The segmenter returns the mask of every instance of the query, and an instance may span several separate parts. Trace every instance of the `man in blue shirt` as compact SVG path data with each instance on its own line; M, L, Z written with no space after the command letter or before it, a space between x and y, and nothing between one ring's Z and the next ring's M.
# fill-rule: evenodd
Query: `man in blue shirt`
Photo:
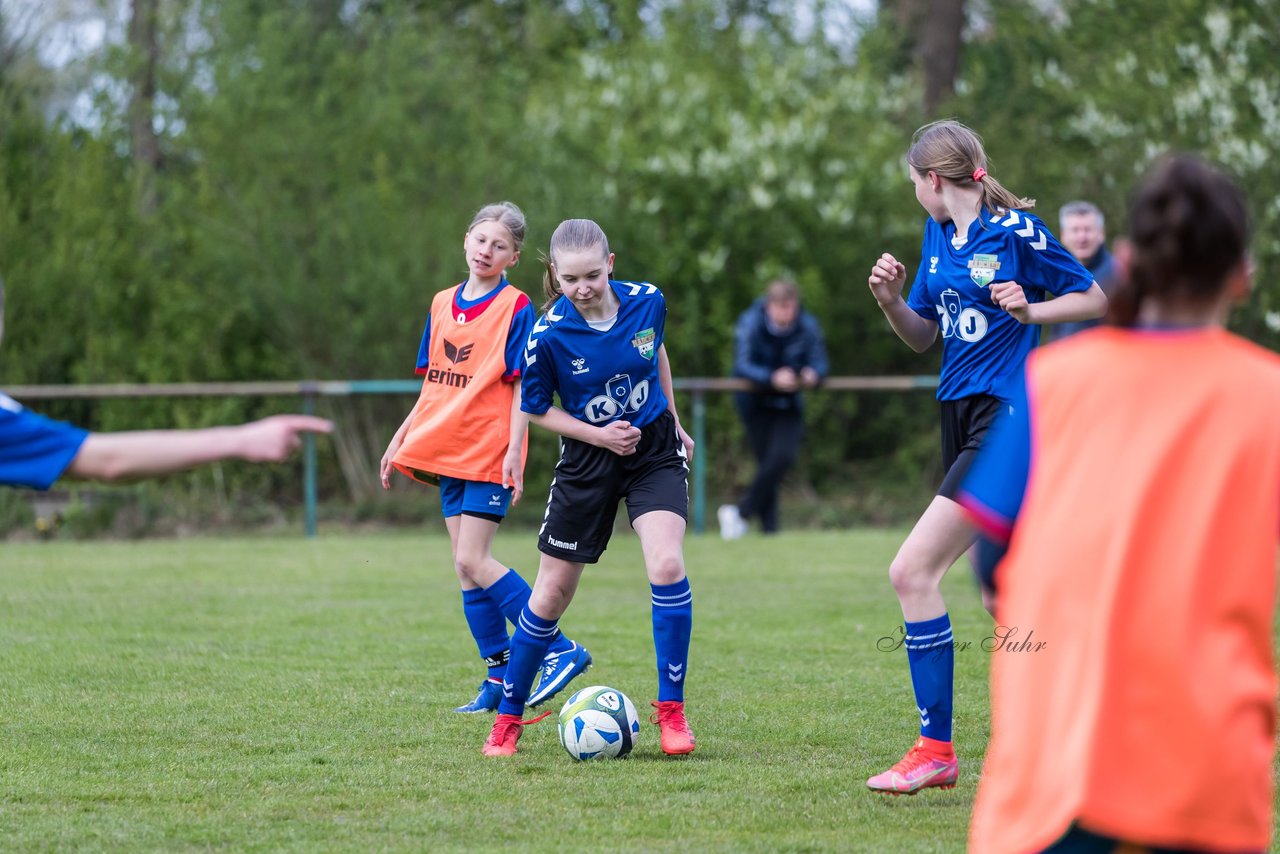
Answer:
M756 474L740 502L721 506L717 512L723 539L735 539L747 532L749 519L759 517L764 534L775 534L779 527L778 496L781 481L796 459L803 437L803 408L800 390L814 388L828 375L828 360L821 330L816 319L802 308L796 283L781 278L770 283L765 293L738 319L735 334L733 375L751 381L752 390L734 395L757 466Z

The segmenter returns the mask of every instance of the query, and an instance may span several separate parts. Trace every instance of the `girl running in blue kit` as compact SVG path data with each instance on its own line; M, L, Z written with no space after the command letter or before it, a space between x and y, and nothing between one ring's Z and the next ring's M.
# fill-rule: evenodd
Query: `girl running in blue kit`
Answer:
M1039 339L1039 325L1096 318L1105 313L1107 300L1098 283L1029 210L1035 202L1015 196L987 173L987 159L978 134L956 121L938 121L917 130L906 158L916 197L927 213L920 266L907 299L901 297L908 269L891 254L883 254L871 270L868 286L897 335L915 351L924 352L942 332L943 350L938 395L942 405L942 445L946 474L938 493L905 540L888 571L904 615L904 639L921 727L919 739L901 761L866 782L875 791L910 795L926 787L952 788L958 777L958 763L951 742L954 648L950 622L940 590L941 577L975 540L955 495L995 415L1009 404L1006 387Z

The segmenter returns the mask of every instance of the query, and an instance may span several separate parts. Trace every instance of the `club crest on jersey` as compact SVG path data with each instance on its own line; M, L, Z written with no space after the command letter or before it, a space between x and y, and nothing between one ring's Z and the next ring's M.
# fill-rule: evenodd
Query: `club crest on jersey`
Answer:
M654 348L656 337L655 331L652 327L644 330L639 331L633 339L631 343L637 350L640 356L647 359L652 359L654 354Z
M971 279L980 287L987 287L994 281L995 275L1001 266L995 255L975 254L968 264Z

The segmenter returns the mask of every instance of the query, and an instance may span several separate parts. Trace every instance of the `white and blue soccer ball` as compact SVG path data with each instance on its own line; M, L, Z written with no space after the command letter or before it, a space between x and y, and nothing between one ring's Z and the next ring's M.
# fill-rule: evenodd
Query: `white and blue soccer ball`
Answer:
M640 724L635 708L630 699L616 689L604 686L592 686L577 691L566 701L559 714L558 725L561 742L570 756L579 761L600 758L621 758L632 751L640 732Z

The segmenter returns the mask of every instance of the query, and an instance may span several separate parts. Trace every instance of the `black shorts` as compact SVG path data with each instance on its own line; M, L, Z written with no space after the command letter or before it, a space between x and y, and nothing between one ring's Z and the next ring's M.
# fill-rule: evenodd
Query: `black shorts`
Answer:
M946 473L938 492L940 496L953 499L973 462L991 424L1007 404L992 395L980 394L954 400L942 401L941 416L941 430L943 461Z
M562 438L560 459L556 466L544 519L539 535L538 549L545 554L577 563L596 563L604 552L612 534L619 499L625 498L630 522L652 510L668 510L687 519L688 505L688 467L686 455L675 428L674 417L665 410L656 420L641 429L641 437L635 454L621 457L609 450L567 438Z

